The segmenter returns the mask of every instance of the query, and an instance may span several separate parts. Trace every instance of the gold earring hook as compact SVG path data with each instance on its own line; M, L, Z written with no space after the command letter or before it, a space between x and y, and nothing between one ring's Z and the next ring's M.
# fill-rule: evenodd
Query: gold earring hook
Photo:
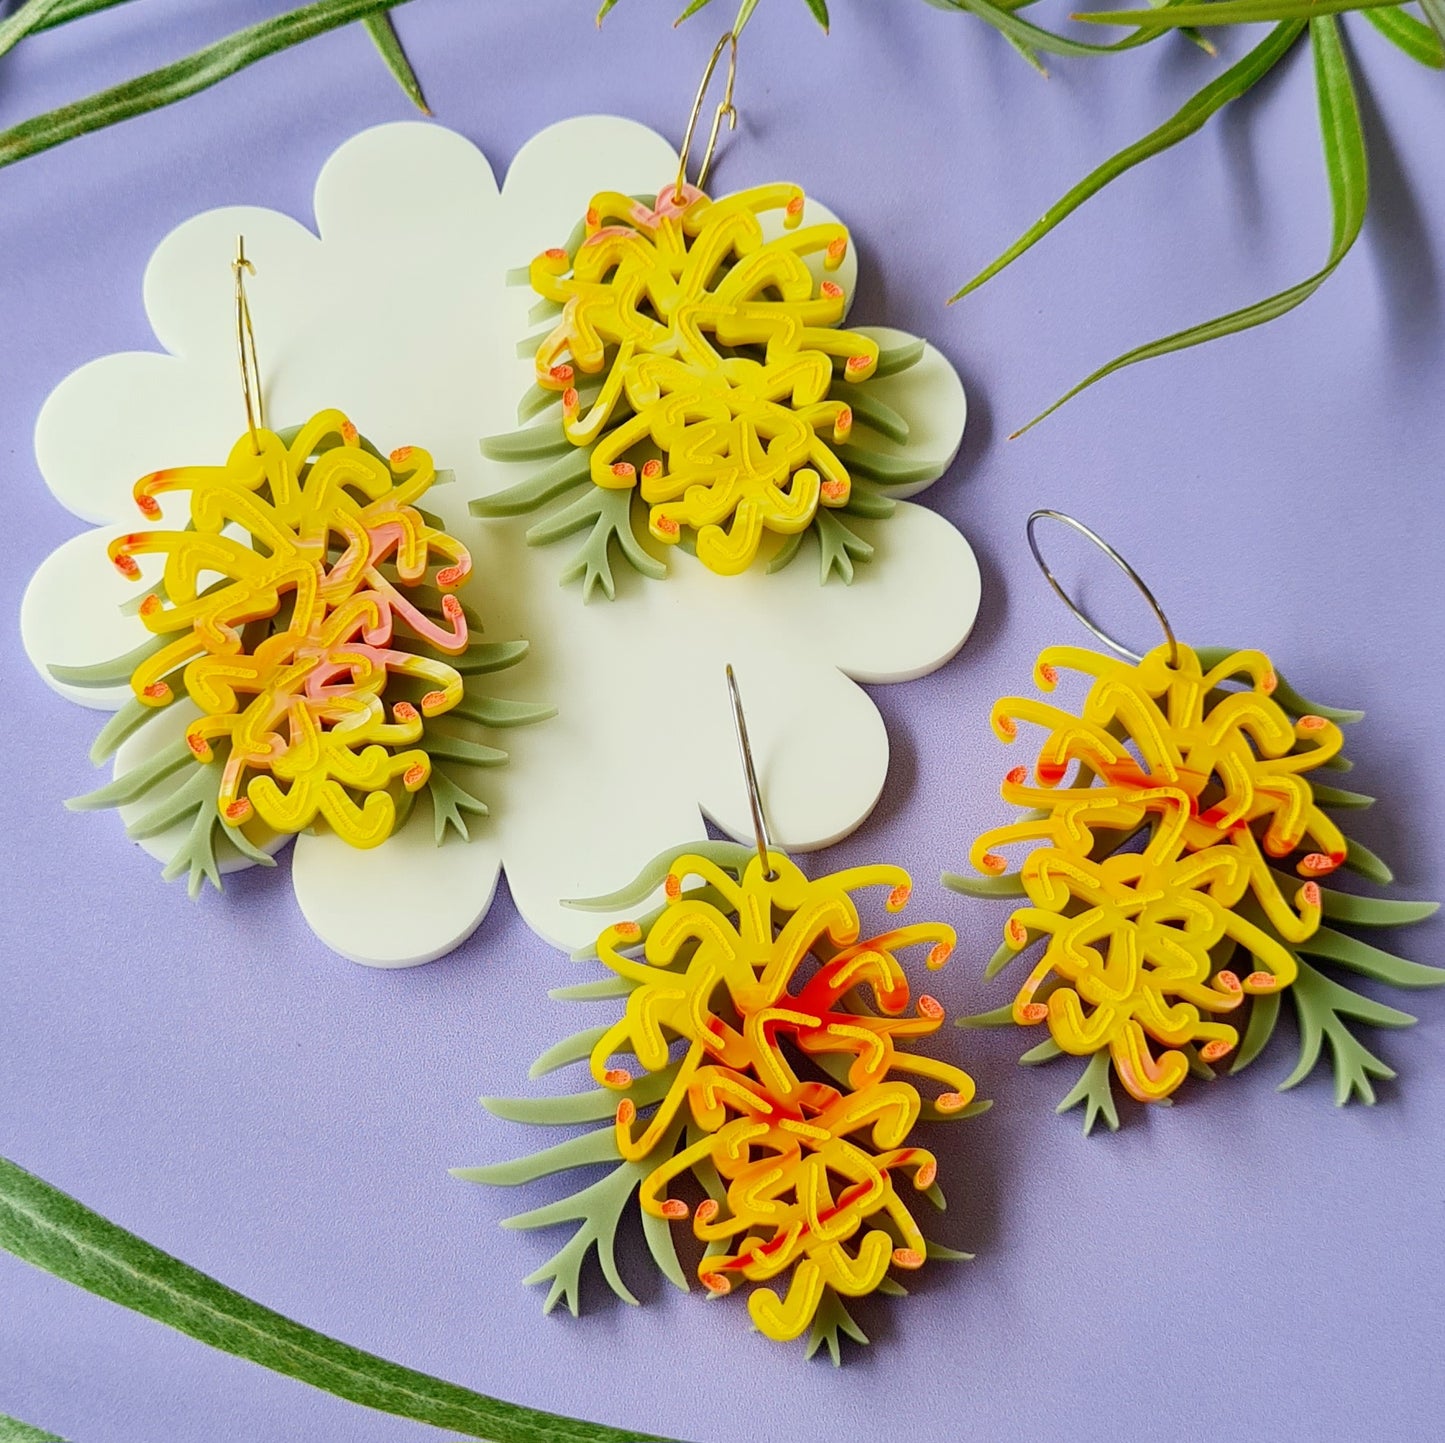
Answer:
M674 203L681 204L684 198L687 165L696 128L710 83L724 50L729 49L729 61L724 96L715 111L707 144L698 174L697 189L702 189L715 154L721 123L726 117L731 131L736 128L738 113L733 103L737 66L738 36L730 29L717 42L702 78L684 137L674 192Z
M777 880L770 861L771 846L749 739L746 720L733 668L730 663L726 667L726 678L733 710L734 723L745 780L758 855L763 867L765 881Z
M231 266L234 275L237 346L243 396L248 428L255 453L260 454L259 430L265 426L264 405L255 339L245 287L245 274L255 275L254 264L246 257L244 237L238 235L236 257Z
M1178 641L1166 614L1150 589L1138 573L1117 550L1086 525L1066 513L1049 509L1039 509L1029 515L1026 525L1027 540L1035 561L1053 590L1078 620L1098 639L1119 655L1137 663L1143 660L1140 656L1117 641L1093 621L1065 590L1044 559L1035 536L1035 527L1039 520L1048 519L1062 523L1082 535L1106 555L1130 580L1148 603L1161 627L1171 652L1170 665L1177 669L1180 655Z

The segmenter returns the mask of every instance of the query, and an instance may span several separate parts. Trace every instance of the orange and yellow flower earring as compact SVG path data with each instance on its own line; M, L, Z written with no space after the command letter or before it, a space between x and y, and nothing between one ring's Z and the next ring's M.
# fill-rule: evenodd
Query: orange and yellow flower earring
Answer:
M1032 771L1019 765L1005 777L1001 795L1026 815L980 836L969 853L979 878L944 875L944 885L974 897L1019 899L987 978L1036 945L1043 948L1011 1003L959 1025L1047 1027L1049 1036L1021 1059L1036 1064L1067 1053L1088 1059L1084 1074L1057 1110L1084 1104L1086 1133L1099 1117L1118 1127L1110 1073L1140 1102L1168 1102L1190 1073L1212 1079L1217 1063L1239 1073L1259 1055L1273 1034L1283 994L1293 999L1301 1033L1300 1059L1281 1087L1293 1087L1313 1071L1326 1038L1332 1047L1336 1103L1376 1100L1372 1080L1396 1075L1357 1039L1350 1023L1403 1028L1416 1019L1343 985L1316 966L1321 963L1406 989L1445 985L1445 971L1398 958L1355 937L1355 929L1410 924L1434 913L1438 904L1370 897L1324 885L1341 867L1385 888L1394 880L1385 863L1344 832L1333 814L1373 805L1374 798L1326 784L1319 774L1347 770L1343 728L1364 714L1315 706L1285 684L1264 652L1181 644L1151 590L1117 551L1076 518L1043 509L1028 517L1027 538L1035 560L1064 604L1114 655L1068 646L1047 648L1035 662L1034 683L1047 696L1072 672L1086 682L1077 713L1045 700L1008 696L994 704L990 723L1001 742L1014 743L1021 721L1041 728L1045 738ZM1103 551L1143 594L1164 632L1164 643L1142 657L1118 643L1076 604L1044 561L1035 532L1045 518L1067 525ZM1025 847L1022 863L1010 872L1006 851Z
M536 513L567 497L525 533L528 545L544 545L581 533L585 538L562 579L583 581L583 594L615 595L610 550L650 579L667 575L666 555L680 547L711 573L733 577L757 565L774 572L794 561L807 534L817 540L822 581L836 573L846 584L874 549L853 518L874 522L893 515L896 499L913 494L946 472L962 435L965 402L958 378L940 354L903 332L845 327L853 267L848 229L795 184L769 184L714 199L702 190L724 119L733 127L738 40L731 30L717 43L697 93L676 175L651 197L599 191L570 237L540 254L516 277L539 296L533 317L550 325L521 345L534 359L534 384L518 406L523 429L483 441L483 454L524 478L471 503L473 515L496 518ZM711 79L725 52L728 57L726 92L716 109L696 185L687 180L688 157Z
M859 895L879 888L887 914L903 910L912 895L910 877L896 866L862 866L812 880L769 841L741 707L729 667L728 676L757 846L705 842L661 854L627 889L576 906L614 912L663 898L646 916L609 925L579 960L602 964L604 977L551 993L558 1000L625 1002L621 1016L560 1041L537 1059L532 1076L583 1063L595 1089L566 1096L482 1100L490 1112L519 1122L603 1125L514 1162L455 1171L462 1179L506 1186L599 1163L612 1170L559 1201L505 1220L509 1229L575 1224L571 1238L527 1283L549 1283L546 1311L562 1299L577 1313L582 1264L593 1247L612 1291L632 1303L614 1258L615 1232L635 1197L649 1251L662 1274L685 1292L690 1285L675 1251L672 1228L687 1223L702 1250L695 1277L715 1297L752 1284L747 1310L757 1329L776 1341L807 1337L809 1355L825 1344L837 1363L842 1335L866 1343L845 1302L875 1291L904 1292L897 1279L933 1260L966 1258L928 1239L914 1213L920 1199L942 1208L935 1155L913 1140L917 1123L954 1120L979 1111L973 1080L959 1068L910 1050L909 1041L940 1029L945 1010L927 994L913 999L903 955L921 953L929 969L943 966L954 949L953 929L933 921L868 931L860 918ZM701 1193L695 1207L682 1194Z
M238 239L234 273L236 327L246 428L221 464L159 470L134 483L141 528L114 536L107 553L116 572L148 587L134 610L139 644L127 654L97 666L49 668L66 685L130 690L91 751L97 764L125 749L130 757L111 783L69 804L78 809L125 808L128 835L137 840L173 836L165 876L187 874L193 895L206 878L218 887L226 866L263 863L296 833L323 828L359 850L385 844L422 790L430 792L439 846L451 828L467 841L465 814L485 815L471 771L505 762L506 753L477 739L477 728L540 721L552 708L488 699L474 690L475 680L521 660L526 642L481 642L479 617L462 599L473 569L469 552L421 505L432 485L448 478L417 445L381 453L340 410L327 409L288 431L268 429L245 279L255 270Z

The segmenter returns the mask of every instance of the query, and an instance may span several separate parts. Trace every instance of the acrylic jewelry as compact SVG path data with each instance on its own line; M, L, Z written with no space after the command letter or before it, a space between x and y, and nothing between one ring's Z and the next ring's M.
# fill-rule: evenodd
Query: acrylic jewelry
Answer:
M1046 648L1033 669L1035 684L1048 695L1072 672L1087 679L1087 693L1077 713L1035 698L1003 698L992 708L992 730L1006 744L1016 739L1020 721L1043 728L1045 739L1033 769L1017 766L1004 779L1003 798L1024 811L1023 819L981 835L969 853L980 879L945 875L944 884L973 896L1019 898L987 977L1041 941L1044 949L1011 1004L961 1025L1046 1025L1050 1036L1022 1059L1038 1063L1065 1052L1089 1059L1083 1077L1059 1110L1086 1103L1086 1132L1100 1115L1117 1127L1109 1073L1139 1102L1167 1102L1191 1072L1212 1078L1212 1063L1247 1068L1270 1040L1286 992L1297 1010L1301 1034L1300 1063L1282 1086L1294 1086L1311 1072L1327 1037L1333 1052L1337 1103L1376 1100L1371 1079L1395 1074L1355 1038L1348 1021L1400 1028L1416 1019L1343 986L1313 965L1321 962L1404 988L1445 985L1445 971L1394 957L1342 929L1409 924L1435 912L1436 904L1370 898L1328 888L1321 881L1343 866L1382 886L1393 881L1389 869L1360 843L1346 837L1332 813L1372 805L1373 798L1323 784L1319 772L1345 770L1343 727L1363 715L1309 704L1282 681L1264 653L1181 644L1150 590L1118 552L1072 516L1041 510L1028 517L1028 543L1047 580L1076 617L1116 655L1069 647ZM1139 588L1163 629L1165 642L1142 658L1121 645L1076 605L1044 561L1034 531L1045 518L1065 524L1098 546ZM1028 850L1013 872L1003 853L1020 846Z
M164 572L136 608L149 637L136 650L100 667L51 667L54 677L72 686L109 687L126 680L133 694L101 732L91 753L98 764L180 700L188 718L180 735L109 784L68 804L77 809L139 807L126 828L138 840L184 824L188 836L165 870L167 878L187 872L193 896L205 878L220 887L219 848L270 864L270 852L301 830L323 825L356 849L384 844L421 790L429 790L439 845L450 828L467 839L467 815L486 815L469 770L504 763L506 753L430 723L437 717L488 727L524 724L552 715L550 707L497 701L469 690L471 679L515 664L527 650L524 642L482 643L478 619L456 595L473 568L468 550L418 505L439 476L426 450L404 445L384 457L339 410L326 410L290 430L268 430L245 277L255 271L240 239L233 264L237 342L246 428L222 466L182 466L141 477L132 494L147 527L112 539L107 555L122 577L141 582L143 557L164 556ZM165 516L164 502L185 496L187 505Z
M910 454L910 423L885 399L893 393L885 378L905 376L925 355L923 342L899 336L890 344L842 325L851 299L836 277L849 252L849 232L836 221L803 225L808 201L798 185L771 184L713 200L702 190L724 118L735 125L736 35L719 40L697 93L676 175L654 199L600 191L566 244L545 250L522 276L541 299L533 314L554 323L522 346L535 352L535 386L519 407L520 419L547 418L482 443L486 454L530 473L515 486L472 503L473 514L489 518L531 512L579 492L527 531L528 544L545 544L584 531L587 538L563 577L613 596L610 546L646 577L661 578L668 566L643 540L644 533L663 550L681 544L712 572L735 576L758 563L775 572L796 558L805 533L817 535L823 582L834 572L846 583L874 548L848 524L848 517L885 518L899 497L939 476L939 457ZM729 61L725 98L716 108L696 186L686 180L688 157L711 78L725 50Z
M911 1140L917 1122L949 1120L979 1110L971 1078L955 1066L910 1052L906 1040L938 1031L944 1008L925 994L913 1004L902 955L922 953L929 968L942 967L953 950L954 934L945 924L916 923L865 936L854 895L882 887L889 914L908 905L909 876L895 866L865 866L812 880L769 842L736 685L728 675L757 844L703 843L663 854L624 892L579 905L611 910L643 903L661 888L663 904L640 919L606 927L584 960L599 960L611 976L550 994L574 1000L627 999L623 1017L567 1038L538 1058L533 1077L585 1060L597 1090L564 1097L483 1100L490 1111L512 1120L555 1124L612 1122L514 1163L455 1171L463 1179L508 1186L591 1164L612 1164L610 1174L561 1201L506 1220L509 1229L575 1224L567 1245L526 1281L550 1283L547 1311L562 1299L577 1313L580 1267L593 1246L613 1292L634 1302L617 1270L613 1235L635 1192L651 1257L675 1286L689 1288L671 1230L687 1222L702 1253L695 1276L715 1296L751 1283L748 1312L760 1332L782 1342L808 1335L809 1354L825 1343L837 1362L840 1333L866 1343L844 1301L876 1291L902 1292L894 1274L919 1269L927 1259L964 1257L927 1240L914 1214L921 1196L941 1207L935 1156ZM694 1208L678 1194L692 1188L706 1194Z

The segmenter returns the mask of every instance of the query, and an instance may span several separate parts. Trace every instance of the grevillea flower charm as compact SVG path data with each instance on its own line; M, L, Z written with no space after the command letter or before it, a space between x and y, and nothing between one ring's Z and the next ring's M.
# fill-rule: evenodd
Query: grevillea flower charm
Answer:
M1327 811L1369 805L1373 799L1321 784L1313 773L1345 767L1341 725L1359 716L1312 706L1282 684L1263 653L1190 648L1172 640L1135 663L1076 648L1049 648L1037 659L1034 682L1049 694L1068 670L1086 677L1089 688L1077 715L1031 698L1002 698L992 710L993 730L1006 743L1015 740L1020 720L1044 727L1046 737L1032 772L1018 766L1004 780L1003 797L1028 811L1025 819L981 835L969 856L986 880L944 877L957 891L1027 899L1009 918L990 976L1038 940L1047 945L1011 1005L967 1023L1047 1025L1050 1038L1025 1057L1037 1062L1065 1051L1091 1061L1063 1108L1087 1100L1086 1131L1100 1113L1117 1126L1108 1072L1141 1102L1168 1100L1191 1071L1212 1077L1209 1065L1231 1057L1236 1073L1255 1059L1271 1034L1286 990L1299 1011L1303 1048L1291 1086L1312 1071L1324 1035L1333 1043L1338 1101L1375 1099L1369 1077L1395 1075L1353 1038L1343 1018L1399 1027L1415 1020L1334 983L1304 959L1319 958L1407 988L1445 984L1445 971L1397 959L1324 924L1327 920L1377 926L1417 920L1435 910L1431 904L1374 901L1324 889L1319 880L1343 865L1381 883L1393 880L1383 862L1344 834ZM1031 848L1013 874L999 850L1020 844Z
M940 923L913 924L865 936L853 894L881 886L891 913L908 904L908 875L891 866L862 867L809 881L787 856L723 843L658 858L633 888L594 904L608 909L642 900L662 885L666 901L643 921L614 924L600 935L594 954L613 976L554 996L627 998L622 1018L559 1043L539 1060L533 1075L585 1058L597 1092L524 1101L485 1100L498 1115L561 1124L614 1115L612 1124L512 1164L457 1171L466 1179L510 1185L584 1164L614 1162L613 1174L566 1200L508 1220L510 1228L577 1222L572 1240L528 1282L551 1281L548 1310L563 1296L576 1313L581 1263L594 1244L612 1289L631 1302L612 1257L615 1228L635 1191L653 1259L674 1284L688 1287L669 1228L687 1222L702 1252L695 1275L713 1295L750 1283L749 1314L761 1333L780 1342L810 1334L809 1354L825 1342L837 1361L839 1332L864 1342L843 1301L879 1290L901 1291L891 1275L920 1268L928 1257L962 1257L927 1240L914 1213L920 1195L941 1207L935 1155L913 1142L915 1125L976 1112L973 1081L959 1068L909 1051L907 1040L935 1033L945 1019L941 1005L925 994L913 1005L901 955L920 951L931 969L944 965L953 949L953 931ZM705 1194L694 1209L677 1191L689 1185ZM641 1075L616 1059L634 1055Z
M576 489L582 495L531 528L528 543L543 544L587 529L589 536L566 577L613 594L608 549L612 539L637 571L659 578L667 568L643 543L640 530L665 547L687 541L702 564L721 575L739 575L763 556L773 571L794 560L805 532L819 537L822 580L833 571L851 582L854 562L868 559L873 549L844 521L845 516L885 517L894 510L891 497L933 481L952 460L910 449L910 425L877 382L906 373L924 357L924 343L900 336L884 347L874 334L842 328L849 297L834 276L849 253L849 232L834 220L802 226L806 202L800 187L776 183L714 200L692 185L669 185L654 202L611 193L597 194L569 244L539 254L525 275L554 323L535 345L535 387L519 408L524 420L559 406L561 415L482 443L488 457L529 467L529 479L471 504L476 516L505 516L535 510Z
M158 471L135 483L134 500L148 521L161 520L161 496L189 496L184 529L151 528L113 538L107 553L122 577L141 580L140 556L164 556L163 579L141 599L137 612L150 636L138 649L106 665L52 670L68 685L109 686L127 678L133 697L102 730L92 754L98 763L184 696L189 718L181 735L112 783L70 804L81 809L143 805L127 832L139 839L189 821L189 839L167 869L169 876L188 869L193 893L207 877L219 887L218 843L262 862L282 839L321 824L355 848L373 848L388 839L414 794L429 788L439 844L450 826L466 839L465 812L484 814L487 808L447 766L486 767L505 761L505 753L428 724L439 715L491 726L540 720L552 709L469 696L466 679L519 661L526 644L482 644L470 631L476 621L454 593L472 570L467 550L416 506L437 478L429 454L409 445L383 457L339 411L327 410L286 434L253 427L237 441L224 465ZM173 776L188 767L192 778L175 787Z

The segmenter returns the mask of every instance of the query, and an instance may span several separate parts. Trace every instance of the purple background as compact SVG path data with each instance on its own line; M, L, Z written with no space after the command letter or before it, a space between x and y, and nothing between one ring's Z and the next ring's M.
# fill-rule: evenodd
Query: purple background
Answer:
M64 812L60 800L93 784L85 753L98 719L49 693L19 653L14 619L27 575L79 522L50 499L29 441L43 397L74 366L112 350L151 347L139 283L150 250L178 221L217 204L267 204L309 221L312 181L329 152L359 128L409 112L355 26L263 64L176 109L80 141L0 174L0 434L8 552L4 567L3 983L0 987L0 1149L164 1248L302 1321L393 1358L505 1398L708 1443L879 1437L1399 1440L1438 1436L1445 1326L1445 995L1412 994L1415 1030L1374 1037L1402 1074L1375 1109L1334 1110L1326 1075L1277 1097L1294 1055L1289 1026L1251 1073L1089 1139L1051 1112L1074 1068L1015 1069L1018 1033L947 1033L941 1045L999 1104L951 1136L942 1237L979 1260L924 1273L915 1297L859 1310L875 1341L838 1372L750 1333L740 1300L707 1306L652 1279L634 1239L622 1266L649 1306L624 1308L590 1278L584 1319L539 1314L540 1294L519 1285L559 1235L501 1233L498 1218L545 1198L461 1185L444 1168L521 1154L540 1134L488 1118L474 1097L525 1089L525 1065L545 1043L599 1016L543 998L578 972L524 929L505 897L457 955L414 972L369 972L332 956L309 933L282 874L250 873L192 905L108 819ZM984 725L991 698L1024 687L1038 646L1081 638L1026 561L1021 523L1033 505L1069 507L1113 539L1153 581L1185 638L1267 648L1305 693L1371 712L1352 737L1356 785L1385 799L1357 830L1394 863L1405 895L1445 895L1441 832L1440 475L1445 439L1440 78L1351 20L1373 157L1374 202L1363 240L1319 296L1276 326L1115 377L1017 443L1006 432L1117 350L1290 284L1324 258L1330 218L1305 55L1185 147L1129 176L980 294L947 311L942 299L1092 165L1163 118L1218 67L1184 41L1101 61L1055 60L1045 83L978 22L916 3L837 0L829 39L796 0L766 0L744 41L738 99L744 120L720 162L718 188L795 178L849 220L863 257L857 317L930 336L963 371L973 408L962 461L927 498L968 532L988 588L974 639L934 678L875 693L894 740L889 790L868 826L822 861L890 858L914 869L921 904L960 927L960 955L932 984L951 1012L998 1005L1009 989L979 982L1005 909L954 898L936 885L978 829L1003 819L997 778L1013 762ZM0 1256L0 1409L80 1440L396 1440L441 1435L355 1407L218 1353ZM481 144L500 173L535 130L572 113L615 109L676 135L729 0L674 35L675 0L627 0L596 34L589 0L417 0L396 18L439 117ZM152 0L29 41L0 61L0 125L179 55L282 4ZM1438 961L1443 928L1428 923L1402 949Z

